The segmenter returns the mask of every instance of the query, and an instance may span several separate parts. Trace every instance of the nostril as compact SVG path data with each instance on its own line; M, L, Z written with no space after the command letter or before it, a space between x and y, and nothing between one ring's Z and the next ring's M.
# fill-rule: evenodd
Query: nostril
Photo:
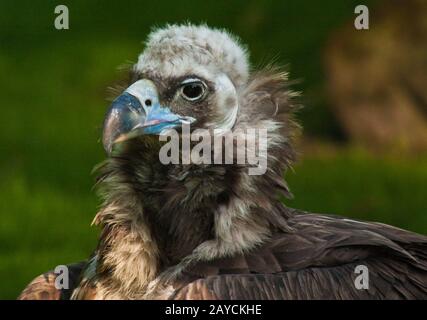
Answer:
M152 101L150 99L146 99L148 100L145 100L145 105L147 106L151 106L152 105Z

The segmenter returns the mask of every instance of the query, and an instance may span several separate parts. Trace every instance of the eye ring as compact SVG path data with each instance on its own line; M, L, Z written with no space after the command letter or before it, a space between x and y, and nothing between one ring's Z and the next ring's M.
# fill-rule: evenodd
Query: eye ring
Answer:
M193 102L201 100L205 95L207 87L205 83L202 81L198 79L188 79L184 81L183 81L179 90L181 97L188 101Z

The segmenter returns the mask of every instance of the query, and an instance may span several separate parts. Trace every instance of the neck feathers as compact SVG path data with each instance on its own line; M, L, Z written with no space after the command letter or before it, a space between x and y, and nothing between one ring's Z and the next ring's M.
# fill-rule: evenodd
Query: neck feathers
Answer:
M234 129L266 128L268 133L268 153L266 174L250 176L246 166L226 165L198 166L194 165L163 165L158 162L158 142L136 139L127 145L119 157L110 158L99 167L99 190L105 202L93 221L103 229L98 249L98 271L111 283L116 283L125 294L136 290L140 292L164 270L173 265L180 264L184 267L195 261L206 261L246 252L268 240L271 234L279 230L286 232L290 230L287 224L288 211L277 199L278 194L291 195L281 175L296 157L292 145L298 126L294 123L292 114L295 109L292 99L295 95L287 86L287 74L269 69L253 75L246 88L240 92L240 108Z

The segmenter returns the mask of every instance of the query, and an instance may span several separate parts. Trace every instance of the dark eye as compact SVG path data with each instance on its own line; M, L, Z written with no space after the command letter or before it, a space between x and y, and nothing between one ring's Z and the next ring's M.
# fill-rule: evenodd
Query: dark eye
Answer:
M181 87L180 93L183 98L189 101L196 101L200 99L204 96L206 89L206 87L204 83L198 80L190 80L187 82L186 80Z

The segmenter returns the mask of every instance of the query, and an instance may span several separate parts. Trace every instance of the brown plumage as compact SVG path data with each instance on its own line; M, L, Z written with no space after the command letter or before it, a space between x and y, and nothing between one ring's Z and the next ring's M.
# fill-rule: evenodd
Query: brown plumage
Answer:
M296 94L290 90L287 74L273 67L248 75L236 57L246 59L244 53L228 35L205 27L183 26L170 26L151 35L147 50L133 70L132 82L136 85L139 79L148 79L157 87L159 104L169 106L173 112L196 118L195 128L208 128L229 122L221 120L222 111L238 100L238 109L232 130L247 128L268 128L268 169L264 175L248 175L248 165L227 164L163 164L159 162L160 143L157 136L139 135L123 142L119 150L98 167L98 189L104 202L94 221L102 230L98 246L79 274L79 279L69 291L72 299L419 299L427 297L427 237L382 224L362 222L333 216L305 213L284 206L278 199L279 195L291 196L282 174L295 159L293 140L299 129L292 116L298 106L294 102ZM54 275L50 273L47 282L38 278L20 295L21 299L52 298L69 298L66 294L58 293L52 282ZM197 78L206 83L206 96L189 104L178 97L180 82L187 77ZM234 91L220 91L214 84L220 72L227 74L236 92L226 99L223 95ZM369 289L357 289L355 267L365 265L369 271Z
M23 290L18 299L23 300L64 300L70 299L72 293L74 289L78 285L80 280L80 276L83 270L86 265L86 262L82 262L78 263L67 265L69 273L69 289L57 289L55 285L55 281L57 274L52 270L45 273L37 277Z

